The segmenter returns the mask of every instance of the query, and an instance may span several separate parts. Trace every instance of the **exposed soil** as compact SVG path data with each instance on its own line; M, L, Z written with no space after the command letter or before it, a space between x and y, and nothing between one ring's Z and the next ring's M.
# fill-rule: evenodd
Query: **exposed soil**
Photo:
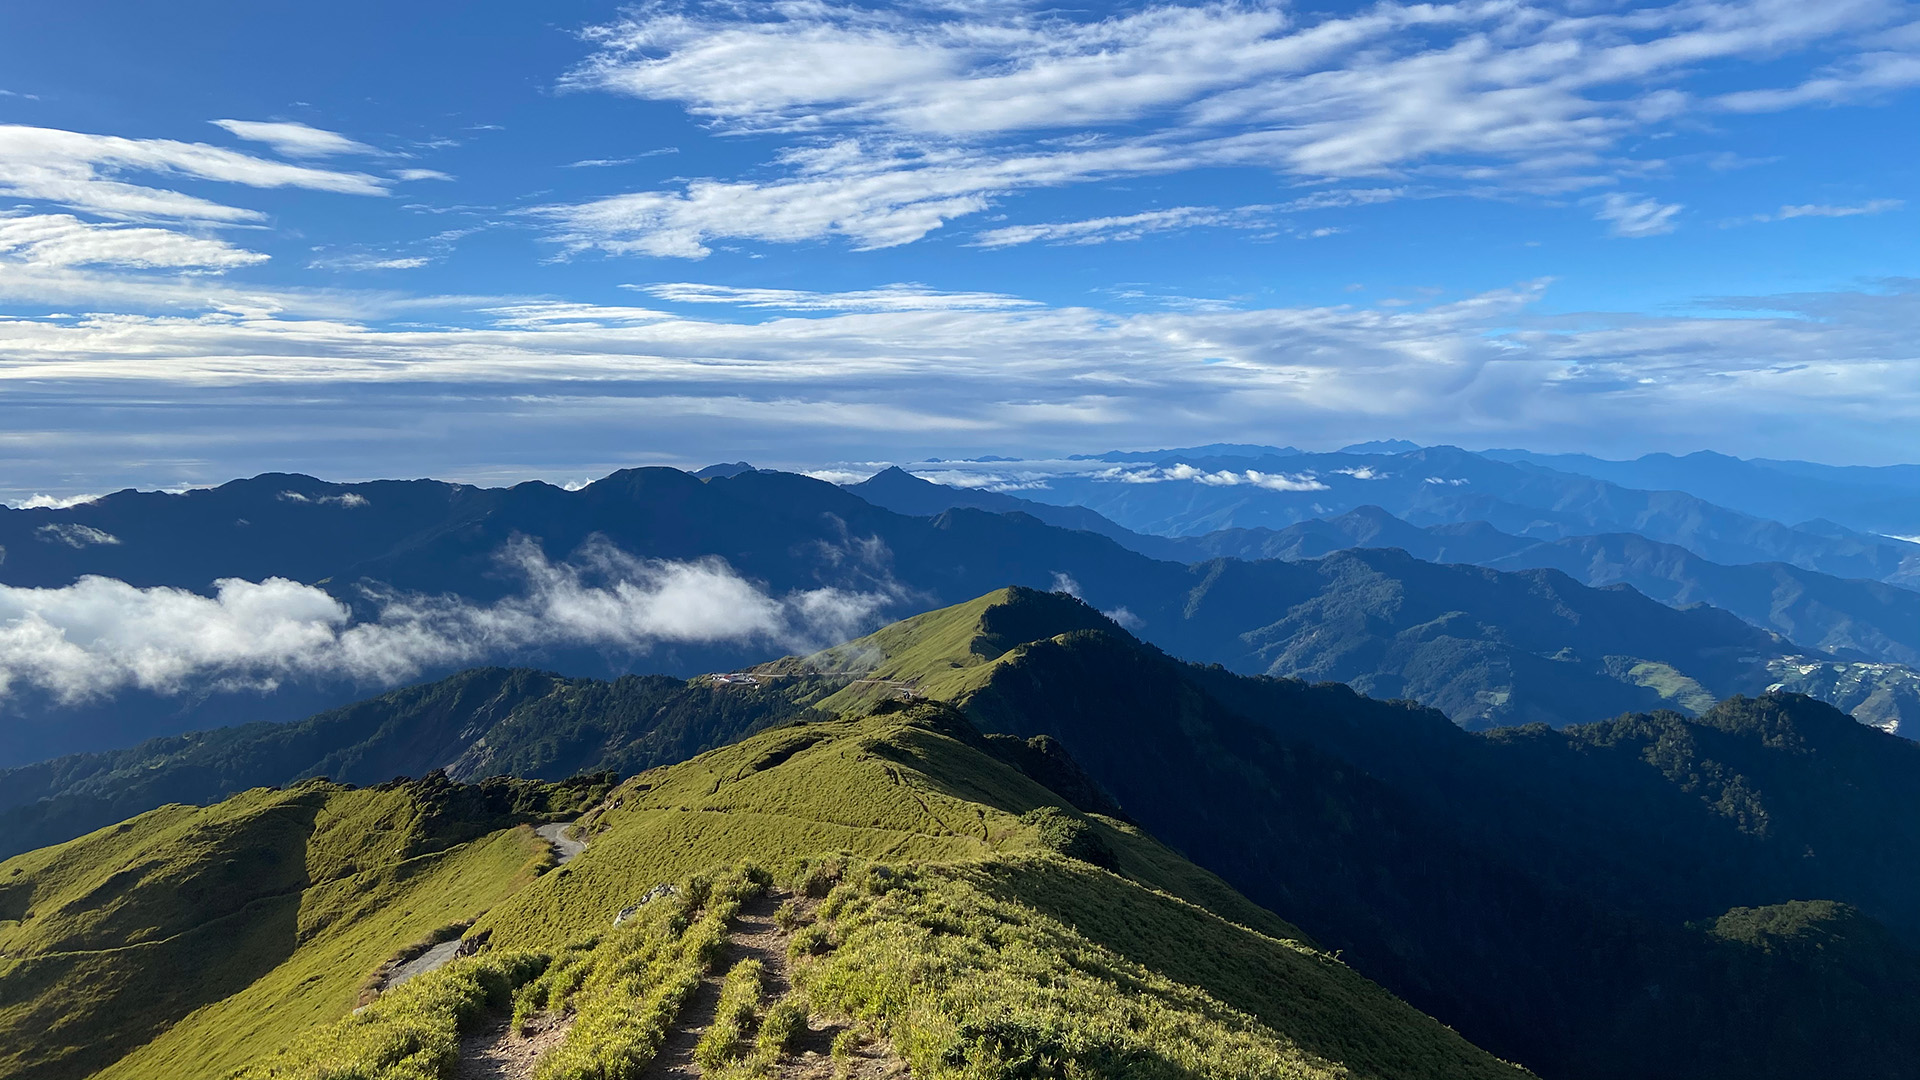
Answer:
M510 1015L503 1013L485 1028L462 1037L454 1080L530 1080L536 1064L546 1051L561 1041L571 1024L570 1020L543 1014L530 1023L526 1035L511 1028Z

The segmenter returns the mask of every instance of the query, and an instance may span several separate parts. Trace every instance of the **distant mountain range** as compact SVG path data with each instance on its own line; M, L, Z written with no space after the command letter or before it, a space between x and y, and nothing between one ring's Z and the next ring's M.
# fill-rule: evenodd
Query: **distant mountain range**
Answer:
M1442 447L1386 452L1313 454L1280 448L1212 447L1090 456L1073 471L1041 470L1019 493L1030 500L1091 508L1126 529L1150 535L1188 538L1227 529L1280 528L1373 505L1418 526L1485 522L1500 531L1533 540L1628 532L1678 546L1719 564L1780 562L1836 576L1920 585L1920 545L1820 519L1795 526L1713 502L1687 490L1633 488L1611 480ZM1886 505L1916 507L1912 494L1888 493L1897 480L1882 478ZM1803 476L1792 483L1817 484Z
M496 644L460 659L543 665L586 675L618 675L635 661L616 639L516 641L513 627L566 627L619 615L619 572L647 573L662 560L723 560L731 590L723 601L687 594L695 605L764 604L786 596L797 613L822 595L859 598L856 614L871 620L901 616L1008 584L1075 591L1172 654L1245 672L1345 681L1376 695L1413 697L1473 727L1527 722L1574 723L1665 705L1698 711L1715 699L1781 682L1769 665L1834 662L1709 607L1679 611L1623 587L1587 588L1552 568L1504 572L1428 563L1382 550L1358 550L1314 562L1155 559L1081 526L1100 524L1084 509L1047 509L1056 526L1025 513L951 508L923 517L882 508L859 493L793 474L747 470L702 480L674 469L624 471L575 492L537 483L489 490L426 481L345 485L274 474L180 495L125 492L76 507L0 513L0 539L12 553L0 569L5 584L60 589L91 573L139 585L204 590L215 577L285 577L321 588L367 620L397 604L409 610L476 609L463 623ZM284 720L365 692L352 682L330 685L331 701L314 695L214 694L224 712L126 693L93 707L48 706L14 723L0 765L11 765L249 718ZM789 650L783 638L706 636L657 642L643 662L653 670L688 674L735 667ZM556 607L502 621L485 605L513 603L532 589L562 590ZM513 551L546 567L579 567L534 579L502 555ZM1878 705L1877 682L1862 696L1855 680L1832 689ZM113 539L75 545L54 538L83 530ZM830 639L844 618L809 632ZM604 591L571 595L597 579Z
M1526 464L1599 479L1630 488L1684 491L1713 503L1759 517L1802 523L1835 523L1854 531L1902 536L1920 536L1920 466L1831 466L1801 461L1736 458L1707 451L1683 455L1651 454L1627 461L1613 461L1580 454L1541 454L1520 450L1484 450L1480 455L1496 460Z
M1727 610L1808 650L1813 655L1772 665L1771 686L1813 694L1846 707L1864 721L1896 731L1920 723L1920 680L1908 669L1920 663L1920 591L1871 580L1838 578L1785 563L1717 565L1681 547L1626 533L1544 540L1511 535L1481 521L1415 526L1376 506L1363 506L1336 516L1307 520L1283 529L1232 528L1196 536L1164 537L1134 533L1081 506L1060 507L990 490L949 488L893 467L849 488L868 500L907 513L932 514L953 506L1028 513L1059 526L1094 532L1155 558L1191 562L1224 558L1306 560L1356 548L1396 548L1429 562L1470 564L1506 571L1553 569L1596 588L1624 584L1675 608L1704 604Z

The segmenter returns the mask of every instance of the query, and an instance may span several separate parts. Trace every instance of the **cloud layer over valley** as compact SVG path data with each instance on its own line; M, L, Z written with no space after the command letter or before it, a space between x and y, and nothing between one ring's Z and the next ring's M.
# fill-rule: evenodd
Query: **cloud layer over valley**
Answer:
M805 652L870 630L894 596L821 587L776 597L717 558L677 561L633 558L602 542L591 542L564 562L554 563L524 539L501 552L500 564L523 582L516 596L482 605L453 597L381 593L370 598L378 616L357 621L347 606L318 588L280 578L218 581L210 596L168 587L142 588L92 575L63 588L0 587L0 699L34 689L65 705L97 701L131 688L164 695L207 689L271 689L289 680L391 686L434 668L510 658L543 649L591 649L634 657L670 645L732 645Z

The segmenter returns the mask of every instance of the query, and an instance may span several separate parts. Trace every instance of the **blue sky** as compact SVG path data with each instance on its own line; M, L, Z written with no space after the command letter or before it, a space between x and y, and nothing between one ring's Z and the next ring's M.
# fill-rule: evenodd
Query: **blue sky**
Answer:
M274 468L339 478L580 479L623 465L740 459L793 468L991 452L1027 454L1231 440L1324 447L1377 437L1621 454L1700 449L1868 464L1920 458L1920 235L1915 235L1920 6L1886 0L1731 3L1525 2L1044 6L991 0L923 4L73 4L16 6L0 45L0 498L207 482Z

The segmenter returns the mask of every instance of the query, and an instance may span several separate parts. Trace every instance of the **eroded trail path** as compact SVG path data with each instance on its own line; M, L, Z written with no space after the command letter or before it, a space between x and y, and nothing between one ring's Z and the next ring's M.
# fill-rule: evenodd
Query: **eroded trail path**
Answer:
M537 1064L546 1051L561 1041L569 1025L550 1016L534 1024L531 1031L523 1035L511 1030L510 1017L503 1013L488 1027L464 1036L461 1041L459 1061L454 1076L456 1080L530 1080Z
M660 1051L641 1076L643 1080L691 1080L703 1074L693 1059L694 1050L704 1032L714 1021L720 997L722 978L733 965L745 959L758 959L763 967L764 1000L778 1000L788 994L787 935L773 922L773 914L789 895L783 892L771 891L743 905L732 923L727 948L683 1008Z
M774 915L792 895L776 889L745 903L732 921L724 950L680 1012L656 1056L640 1074L641 1080L696 1080L705 1074L695 1059L695 1048L716 1019L725 974L742 960L758 960L762 969L761 1012L791 994L789 959L790 932L781 929ZM832 1055L833 1042L846 1026L812 1018L787 1051L764 1075L770 1080L897 1080L910 1074L884 1041L867 1041L845 1052L837 1062ZM527 1033L514 1032L504 1014L486 1028L463 1037L455 1080L531 1080L542 1055L563 1040L572 1019L546 1016ZM812 902L802 900L802 911L811 910Z

